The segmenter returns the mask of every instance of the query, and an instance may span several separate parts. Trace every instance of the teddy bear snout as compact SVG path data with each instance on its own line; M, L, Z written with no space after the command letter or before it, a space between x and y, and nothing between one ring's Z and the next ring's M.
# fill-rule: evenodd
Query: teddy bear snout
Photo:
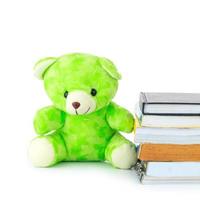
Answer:
M78 90L74 91L70 91L66 99L66 112L70 114L76 115L80 115L87 114L93 112L96 108L96 102L94 98L89 94L84 91Z
M78 102L73 102L72 105L75 109L78 109L80 107L80 103Z

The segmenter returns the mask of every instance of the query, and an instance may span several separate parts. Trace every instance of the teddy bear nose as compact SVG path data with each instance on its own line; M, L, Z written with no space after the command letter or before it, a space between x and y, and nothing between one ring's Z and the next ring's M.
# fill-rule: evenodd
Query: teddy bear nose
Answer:
M80 107L80 103L78 102L73 102L72 105L75 109L78 109Z

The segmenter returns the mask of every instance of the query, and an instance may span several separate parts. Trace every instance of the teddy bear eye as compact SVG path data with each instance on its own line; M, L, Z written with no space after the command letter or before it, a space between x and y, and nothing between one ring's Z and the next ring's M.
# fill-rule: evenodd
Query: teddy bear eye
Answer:
M64 96L66 99L68 95L68 91L65 91Z
M96 96L97 92L96 89L92 88L91 90L91 94L92 96Z

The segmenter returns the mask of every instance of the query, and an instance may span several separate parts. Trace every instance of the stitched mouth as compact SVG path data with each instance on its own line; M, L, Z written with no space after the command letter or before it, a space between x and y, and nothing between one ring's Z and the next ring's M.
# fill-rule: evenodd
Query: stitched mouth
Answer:
M84 114L88 113L90 109L90 106L88 109Z
M87 114L89 112L90 108L90 106L87 111L84 113L82 114ZM78 114L79 116L77 109L75 111L77 116Z

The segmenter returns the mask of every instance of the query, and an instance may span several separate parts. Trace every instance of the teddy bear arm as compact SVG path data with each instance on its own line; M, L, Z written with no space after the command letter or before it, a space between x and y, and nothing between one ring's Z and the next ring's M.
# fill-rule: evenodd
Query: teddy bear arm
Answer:
M115 129L115 130L124 132L129 133L133 131L134 125L134 118L132 114L127 110L120 106L112 102L109 106L108 108L106 117L107 121L111 128Z
M34 121L34 126L36 133L41 135L60 128L64 125L65 117L64 112L58 109L53 106L50 106L43 108L38 111L35 116Z

